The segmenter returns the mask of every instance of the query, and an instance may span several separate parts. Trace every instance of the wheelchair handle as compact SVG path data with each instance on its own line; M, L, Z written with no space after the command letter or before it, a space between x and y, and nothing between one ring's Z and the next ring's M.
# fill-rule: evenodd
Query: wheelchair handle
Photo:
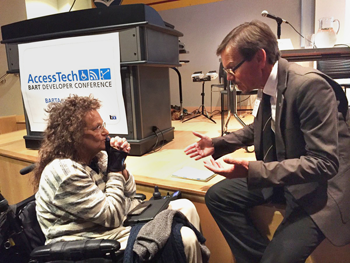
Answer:
M20 170L20 174L23 175L27 174L34 170L35 166L35 164L31 164L31 165L25 167Z

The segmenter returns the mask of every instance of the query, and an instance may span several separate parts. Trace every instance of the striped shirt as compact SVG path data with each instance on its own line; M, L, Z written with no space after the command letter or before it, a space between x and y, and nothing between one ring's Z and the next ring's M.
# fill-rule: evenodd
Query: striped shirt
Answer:
M137 205L139 201L132 198L136 190L136 185L133 177L130 173L128 181L126 181L121 173L112 172L106 175L107 161L107 156L104 151L98 154L99 160L98 164L99 170L99 174L87 165L83 165L69 159L56 159L47 165L43 171L40 181L38 192L36 194L36 207L37 217L42 230L46 238L46 244L60 241L84 239L99 239L104 238L117 239L128 234L130 229L122 226L122 224L128 211Z

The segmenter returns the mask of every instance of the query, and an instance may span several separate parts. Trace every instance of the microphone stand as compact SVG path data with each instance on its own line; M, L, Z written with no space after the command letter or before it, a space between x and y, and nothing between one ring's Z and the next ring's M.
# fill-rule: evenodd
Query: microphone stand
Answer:
M280 39L281 33L281 26L282 20L278 20L280 21L277 21L277 38Z
M281 33L281 25L283 21L281 18L277 18L276 20L277 24L277 38L280 39Z

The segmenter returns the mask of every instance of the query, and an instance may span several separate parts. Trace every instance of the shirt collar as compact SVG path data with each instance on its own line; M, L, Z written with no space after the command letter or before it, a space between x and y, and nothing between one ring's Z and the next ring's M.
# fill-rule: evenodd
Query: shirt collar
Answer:
M264 93L271 96L271 97L276 98L277 94L277 86L278 80L277 76L278 68L278 60L274 65L271 72L269 77L264 87L263 92Z

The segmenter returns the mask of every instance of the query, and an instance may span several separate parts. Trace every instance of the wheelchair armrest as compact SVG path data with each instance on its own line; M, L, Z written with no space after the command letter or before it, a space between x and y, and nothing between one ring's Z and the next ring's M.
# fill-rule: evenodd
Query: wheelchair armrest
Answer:
M135 199L144 200L146 199L146 195L141 193L136 193L134 197Z
M89 240L67 241L59 242L43 246L36 247L30 254L31 260L35 260L38 262L42 262L58 260L70 260L74 261L79 260L84 260L94 258L108 258L115 259L115 254L120 248L120 243L115 240L100 240L96 239L94 240Z

